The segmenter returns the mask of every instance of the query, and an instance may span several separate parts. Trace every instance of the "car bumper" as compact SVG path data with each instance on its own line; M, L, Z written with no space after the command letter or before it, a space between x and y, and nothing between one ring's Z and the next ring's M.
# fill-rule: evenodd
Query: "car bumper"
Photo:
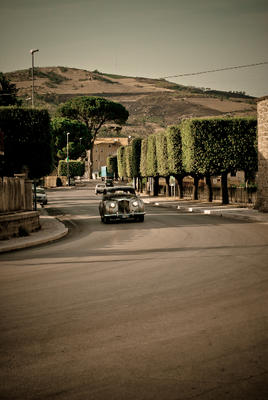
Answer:
M141 212L123 213L118 213L118 212L113 214L109 213L105 213L104 216L104 217L112 219L131 219L137 217L146 215L145 214L145 212Z

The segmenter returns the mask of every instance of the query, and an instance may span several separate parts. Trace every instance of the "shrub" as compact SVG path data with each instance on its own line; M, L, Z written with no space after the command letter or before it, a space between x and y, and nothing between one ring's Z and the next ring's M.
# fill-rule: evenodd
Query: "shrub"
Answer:
M85 163L81 161L71 160L69 162L69 177L73 178L76 176L83 176L85 172ZM61 160L60 160L58 168L58 175L63 176L67 176L67 161Z

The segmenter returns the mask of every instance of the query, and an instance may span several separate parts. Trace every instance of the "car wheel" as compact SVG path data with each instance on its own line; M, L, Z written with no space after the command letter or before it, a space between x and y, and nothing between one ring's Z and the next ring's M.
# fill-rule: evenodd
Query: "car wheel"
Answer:
M140 222L144 222L144 215L141 215L137 217L137 221Z

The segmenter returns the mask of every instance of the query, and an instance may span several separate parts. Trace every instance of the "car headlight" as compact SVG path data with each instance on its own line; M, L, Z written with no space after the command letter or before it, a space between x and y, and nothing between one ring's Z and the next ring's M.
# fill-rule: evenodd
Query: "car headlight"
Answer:
M137 207L138 205L138 201L135 201L132 203L134 207Z
M115 208L116 206L117 205L113 202L112 202L108 205L112 208Z

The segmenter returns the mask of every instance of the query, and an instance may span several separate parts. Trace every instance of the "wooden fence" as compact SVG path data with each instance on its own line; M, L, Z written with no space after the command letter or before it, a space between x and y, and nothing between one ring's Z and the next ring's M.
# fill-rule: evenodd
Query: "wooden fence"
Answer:
M6 213L20 211L32 211L32 181L27 179L26 180L24 175L18 175L14 177L6 177L0 178L0 213Z

